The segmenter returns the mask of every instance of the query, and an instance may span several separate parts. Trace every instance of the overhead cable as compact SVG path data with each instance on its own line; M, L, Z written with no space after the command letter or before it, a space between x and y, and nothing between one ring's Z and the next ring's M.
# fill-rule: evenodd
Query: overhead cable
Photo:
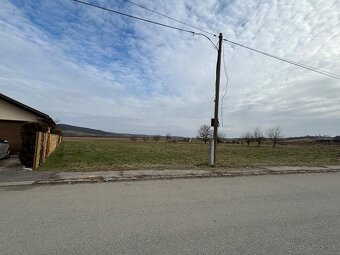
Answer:
M231 41L227 39L224 39L224 41L228 42L235 45L242 47L267 56L296 66L312 71L317 73L321 74L340 80L340 75L335 74L325 71L309 66L303 64L290 60L280 57L267 53L263 51L252 48L248 46L243 45L239 43Z
M192 31L184 29L169 25L161 23L143 18L135 16L121 12L111 9L110 9L100 6L82 1L78 0L74 0L72 1L80 3L82 4L100 9L114 13L124 16L139 20L157 25L165 27L174 29L180 31L190 33L194 35L197 34L193 31Z
M216 46L208 36L202 33L196 33L198 32L188 30L173 26L158 22L143 18L128 14L111 9L100 6L82 1L80 0L72 0L75 2L79 3L92 7L100 9L107 11L124 16L131 18L132 18L146 22L161 26L177 30L183 32L189 33L193 35L197 35L202 36L206 38L213 44L215 49L216 49Z
M167 18L174 21L190 27L210 35L217 37L217 35L213 33L202 29L179 20L171 17L162 13L161 13L149 8L136 3L129 0L126 0L126 2L130 2L129 3L139 7L147 10L151 12L155 13L159 15Z
M332 78L340 80L340 75L339 75L325 71L309 66L300 63L287 59L270 54L260 50L258 50L242 44L226 39L222 39L227 42L238 46L267 56L299 67L315 72L321 74L325 75ZM107 11L124 16L142 21L165 27L192 34L193 35L200 35L206 37L209 41L213 43L216 50L216 46L209 37L202 33L197 33L193 31L173 26L158 22L143 18L128 14L100 6L79 0L72 0L75 2L83 4L89 6ZM215 34L205 31L203 32L211 34L215 36ZM157 14L167 16L163 14L159 13ZM185 25L193 26L185 23ZM202 30L195 27L195 29ZM142 8L150 9L148 8L144 7ZM132 2L127 0L128 2ZM172 19L174 18L168 17ZM179 22L181 21L176 21Z
M224 99L227 93L228 89L229 82L229 78L227 70L226 62L225 58L224 47L222 48L223 56L223 60L224 72L226 79L225 89L224 93L222 97L221 104L221 112L222 128L224 125L223 108Z

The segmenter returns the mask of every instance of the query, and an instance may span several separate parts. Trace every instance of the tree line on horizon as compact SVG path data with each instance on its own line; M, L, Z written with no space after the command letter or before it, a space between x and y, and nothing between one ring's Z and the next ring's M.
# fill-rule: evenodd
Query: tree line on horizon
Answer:
M272 141L273 145L274 148L278 142L283 137L280 126L275 126L277 127L272 127L267 129L265 133L266 133L266 137L263 133L262 130L258 127L255 128L254 131L247 131L240 137L247 143L248 147L252 142L256 142L260 147L261 145L265 139L268 139ZM205 124L200 126L197 133L197 138L201 140L205 143L213 139L213 132L212 128L208 125ZM219 131L217 135L217 142L221 142L225 139L225 134L220 131Z

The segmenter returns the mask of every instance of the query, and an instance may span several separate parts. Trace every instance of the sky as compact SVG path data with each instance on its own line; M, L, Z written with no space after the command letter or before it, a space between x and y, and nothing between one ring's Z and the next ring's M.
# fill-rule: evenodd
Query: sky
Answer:
M217 51L207 38L143 22L79 4L71 0L0 0L0 92L49 115L63 123L114 132L190 136L196 136L198 128L203 124L209 124L214 112L214 105ZM223 41L223 54L220 97L223 104L220 110L220 130L228 137L237 137L258 127L264 131L271 127L280 126L284 136L319 135L340 135L340 80L312 72L227 43ZM137 3L214 34L223 33L224 38L294 61L340 75L340 1L334 0L204 0L175 0L171 1L153 0L133 0ZM181 28L190 30L194 29L147 11L124 0L83 0L90 3ZM214 43L218 43L218 38L207 34Z

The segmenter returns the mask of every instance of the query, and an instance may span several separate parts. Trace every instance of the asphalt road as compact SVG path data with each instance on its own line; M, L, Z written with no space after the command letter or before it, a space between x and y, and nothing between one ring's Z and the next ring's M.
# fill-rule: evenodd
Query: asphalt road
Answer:
M340 174L312 174L202 179L89 184L42 186L30 189L0 191L0 254L186 254L340 254Z

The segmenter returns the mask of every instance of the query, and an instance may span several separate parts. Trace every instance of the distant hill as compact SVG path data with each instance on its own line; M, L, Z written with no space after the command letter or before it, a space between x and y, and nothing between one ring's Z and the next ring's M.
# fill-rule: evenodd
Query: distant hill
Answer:
M137 134L117 133L111 132L107 132L102 130L94 129L83 127L75 126L64 124L57 124L57 128L60 129L65 137L74 137L78 136L85 137L108 137L123 138L140 137L138 138L147 137L153 137L153 135ZM172 136L172 139L182 139L185 137L177 136ZM165 137L163 136L159 136L163 139L165 139Z
M100 130L83 127L74 126L65 124L57 124L57 128L61 130L62 130L64 136L104 136L117 137L123 135L121 134L108 132Z

